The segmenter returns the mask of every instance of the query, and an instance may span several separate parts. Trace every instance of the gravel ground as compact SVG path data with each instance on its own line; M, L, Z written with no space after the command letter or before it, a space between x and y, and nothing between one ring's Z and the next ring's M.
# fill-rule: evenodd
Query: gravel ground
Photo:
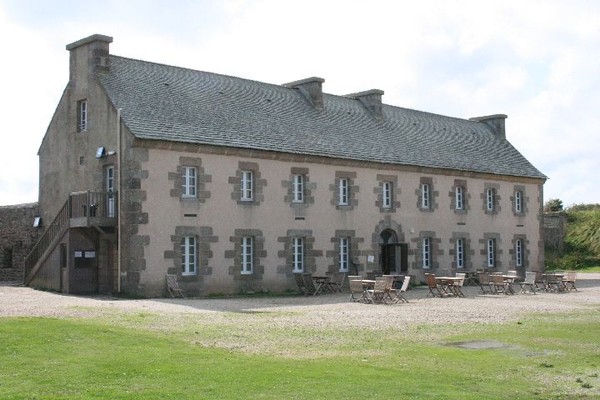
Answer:
M167 315L171 318L195 314L205 323L225 323L232 320L232 315L252 317L261 314L272 317L261 321L275 328L297 327L316 328L335 328L404 329L410 324L429 323L438 324L471 322L494 323L518 320L524 313L535 312L551 313L591 309L600 310L600 274L580 274L577 282L578 292L505 295L480 295L477 287L464 287L466 298L427 298L428 289L416 288L407 292L408 303L393 305L371 305L349 302L349 293L331 294L313 297L292 296L287 297L234 298L212 299L160 299L126 300L103 296L89 297L57 294L14 285L0 285L0 317L13 316L67 317L86 317L113 312L136 313L143 312Z

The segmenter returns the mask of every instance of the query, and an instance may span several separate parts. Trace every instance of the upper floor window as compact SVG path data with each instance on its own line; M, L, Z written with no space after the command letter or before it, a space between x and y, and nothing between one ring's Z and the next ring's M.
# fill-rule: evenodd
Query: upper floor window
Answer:
M182 268L182 275L193 275L197 274L197 262L198 258L197 249L197 240L195 236L184 236L181 240L181 252L182 260L181 264Z
M77 106L77 132L82 132L88 130L88 104L86 99L78 101Z
M304 175L300 174L294 174L292 182L292 203L304 203L304 197L305 192L304 188L305 184L305 179Z
M253 201L253 171L242 171L241 176L241 196L240 200L245 201Z
M348 272L349 268L350 253L349 238L340 238L339 247L339 272Z
M429 184L427 183L422 183L421 186L421 208L424 209L430 209L431 207L431 188Z
M349 204L349 179L345 178L341 178L339 179L338 200L338 205L342 205L344 206Z
M386 181L382 183L382 207L385 208L391 208L392 206L393 192L393 186L392 182L388 181Z
M431 238L427 237L423 238L422 239L422 268L427 269L431 268L431 254L432 256L431 247Z
M496 196L495 189L491 188L487 188L489 189L486 189L486 210L489 212L495 211L495 198Z
M464 187L460 186L455 187L455 209L458 210L463 210L465 209L464 200Z
M197 171L196 167L188 167L186 166L182 168L182 197L191 198L196 197L197 193L197 187L196 183L197 177Z
M519 214L523 213L523 192L519 190L516 190L514 196L514 209L515 213Z
M462 238L457 238L455 244L455 260L456 268L460 269L465 267L465 240Z
M242 237L241 242L241 274L252 274L253 272L254 242L253 237Z
M303 238L299 237L294 237L292 240L292 256L293 272L296 273L304 272L304 242Z
M494 268L496 265L496 240L494 239L488 239L487 242L487 247L486 251L487 255L487 267L490 268Z
M524 260L523 254L524 252L523 244L523 240L518 238L515 242L515 266L518 267L522 267L524 264L523 260Z

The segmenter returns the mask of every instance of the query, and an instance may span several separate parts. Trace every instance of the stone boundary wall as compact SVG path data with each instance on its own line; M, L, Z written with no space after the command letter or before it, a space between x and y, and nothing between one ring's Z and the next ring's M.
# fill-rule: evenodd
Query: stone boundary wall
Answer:
M25 257L27 256L37 241L39 236L43 233L43 227L35 228L33 225L35 217L39 215L38 208L38 203L23 204L4 206L0 206L0 282L23 282L24 264Z

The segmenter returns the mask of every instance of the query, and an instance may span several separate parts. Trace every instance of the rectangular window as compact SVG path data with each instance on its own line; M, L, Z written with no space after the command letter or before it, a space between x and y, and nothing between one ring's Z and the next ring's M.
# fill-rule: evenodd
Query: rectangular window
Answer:
M253 201L253 171L242 171L241 182L241 201Z
M186 236L181 239L182 270L182 275L193 275L197 274L197 240L195 236Z
M422 239L422 268L427 269L431 268L431 238L427 237Z
M519 214L523 212L523 195L522 191L516 191L515 193L515 197L514 201L515 201L514 205L515 209L515 213L517 213Z
M241 246L241 274L253 274L253 251L254 243L253 237L242 237Z
M182 167L182 197L191 198L196 197L197 190L196 183L197 172L196 167Z
M338 205L348 205L349 187L349 180L346 178L340 178L339 181L339 188Z
M382 207L385 208L390 208L392 207L393 187L392 182L391 182L385 181L387 182L383 182L382 189Z
M515 243L515 263L516 267L522 267L523 265L523 242L521 239L517 239Z
M464 268L465 266L465 254L464 239L460 238L456 240L455 247L455 254L456 252L455 258L456 268Z
M339 272L348 272L349 268L349 260L350 256L349 251L349 242L350 242L349 238L340 238L339 247Z
M494 268L496 265L496 240L494 239L488 239L487 242L487 267L490 268Z
M494 211L495 207L495 189L490 188L486 190L486 210L489 211Z
M115 186L113 185L115 184L114 167L113 165L109 165L105 167L104 176L105 174L105 187L107 194L107 217L111 218L115 218L115 208L116 204L115 197L113 194Z
M464 210L464 188L458 185L455 189L455 209L458 210Z
M426 183L422 183L424 184L421 184L421 208L425 209L429 209L430 207L430 185Z
M304 245L303 238L293 238L292 242L293 272L295 273L304 272Z
M88 126L88 111L87 100L80 100L77 104L77 132L82 132L87 130Z
M298 174L293 176L293 197L292 201L295 203L303 203L304 201L304 175L303 175Z

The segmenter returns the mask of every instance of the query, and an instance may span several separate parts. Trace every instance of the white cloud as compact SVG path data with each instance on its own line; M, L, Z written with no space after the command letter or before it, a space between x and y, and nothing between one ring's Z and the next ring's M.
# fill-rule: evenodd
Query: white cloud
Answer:
M25 2L8 1L0 5L0 33L4 54L14 54L10 62L0 63L4 93L1 106L5 124L0 140L3 156L0 160L0 204L35 200L37 172L37 149L67 80L68 54L64 45L96 32L115 37L110 51L119 55L242 77L278 84L311 76L325 77L324 91L335 94L344 94L374 88L385 90L385 103L464 118L489 114L508 113L507 134L512 143L541 170L552 178L546 185L546 197L561 198L567 204L585 201L600 202L597 156L600 147L598 105L600 101L600 58L600 3L593 1L481 1L467 0L447 2L424 0L417 2L405 1L307 0L299 2L268 0L187 1L174 8L170 2L112 1L80 8L59 0L39 12Z

